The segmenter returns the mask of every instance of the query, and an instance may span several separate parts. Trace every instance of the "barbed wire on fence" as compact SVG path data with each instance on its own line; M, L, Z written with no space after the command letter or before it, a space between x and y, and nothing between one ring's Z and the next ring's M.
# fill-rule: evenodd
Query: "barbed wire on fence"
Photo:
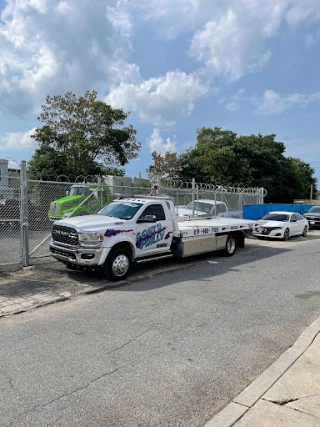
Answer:
M239 194L253 196L259 195L263 194L264 198L267 194L267 191L260 187L239 186L223 185L216 184L212 183L200 183L189 181L184 182L184 181L177 179L164 179L159 181L162 189L175 189L188 190L188 191L193 189L200 192L227 193Z
M254 187L245 185L241 186L225 184L206 183L198 182L186 181L176 178L175 179L169 178L164 178L159 180L159 187L164 190L170 190L177 189L189 191L194 190L200 192L225 193L241 194L243 195L252 196L263 195L264 198L267 194L267 191L260 187ZM73 175L65 175L63 174L55 176L49 175L51 176L42 177L40 173L36 171L29 170L28 172L34 176L39 175L39 181L56 182L95 184L100 183L103 185L104 176L101 177L93 175L81 175L77 176ZM135 178L132 178L132 186L139 186L134 183ZM150 189L153 186L150 180Z

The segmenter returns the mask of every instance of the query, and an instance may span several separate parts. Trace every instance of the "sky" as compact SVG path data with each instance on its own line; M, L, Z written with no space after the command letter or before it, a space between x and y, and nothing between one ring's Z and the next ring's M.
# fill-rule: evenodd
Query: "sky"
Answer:
M29 160L37 147L31 136L36 128L43 125L37 119L47 95L53 96L71 91L80 96L87 90L96 90L100 99L114 107L131 112L128 122L136 128L142 146L138 159L133 160L125 167L126 175L146 177L146 170L151 163L151 152L175 151L182 153L196 144L197 128L215 126L234 131L240 135L261 134L277 134L277 141L286 143L286 156L298 157L315 168L315 175L320 180L320 0L81 0L0 0L0 157L16 161Z

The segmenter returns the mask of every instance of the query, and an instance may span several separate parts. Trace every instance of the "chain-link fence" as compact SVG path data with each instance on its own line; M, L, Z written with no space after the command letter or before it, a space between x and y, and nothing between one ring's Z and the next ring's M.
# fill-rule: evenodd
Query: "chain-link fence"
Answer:
M136 180L124 177L117 177L117 179L96 179L92 178L90 183L85 179L77 179L74 183L66 182L37 180L27 179L26 166L22 164L20 177L8 177L6 182L0 181L0 191L0 265L21 263L27 266L30 262L30 258L49 256L48 244L50 239L52 222L59 219L96 213L105 205L116 199L128 197L155 195L165 195L173 199L176 206L184 206L191 202L204 199L224 202L230 210L242 210L245 204L254 204L263 203L264 190L260 188L246 188L215 186L206 184L196 184L194 180L189 183L164 180L152 186L144 180Z
M1 176L0 187L0 264L2 265L19 263L21 259L21 194L20 181L19 177Z

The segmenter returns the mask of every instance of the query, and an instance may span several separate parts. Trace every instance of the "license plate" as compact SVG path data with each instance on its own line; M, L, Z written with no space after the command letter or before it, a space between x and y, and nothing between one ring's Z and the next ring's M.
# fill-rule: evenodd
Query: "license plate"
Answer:
M315 225L315 221L311 221L310 223L311 225Z

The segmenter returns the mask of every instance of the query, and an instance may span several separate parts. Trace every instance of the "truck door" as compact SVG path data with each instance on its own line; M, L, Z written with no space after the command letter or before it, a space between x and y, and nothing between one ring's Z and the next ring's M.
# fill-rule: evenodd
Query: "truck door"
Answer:
M169 252L172 241L173 229L171 219L167 219L162 204L153 204L146 207L140 216L137 221L136 228L137 232L136 237L136 241L137 255L138 257L161 253ZM156 217L156 222L146 222L140 223L138 220L150 215Z

